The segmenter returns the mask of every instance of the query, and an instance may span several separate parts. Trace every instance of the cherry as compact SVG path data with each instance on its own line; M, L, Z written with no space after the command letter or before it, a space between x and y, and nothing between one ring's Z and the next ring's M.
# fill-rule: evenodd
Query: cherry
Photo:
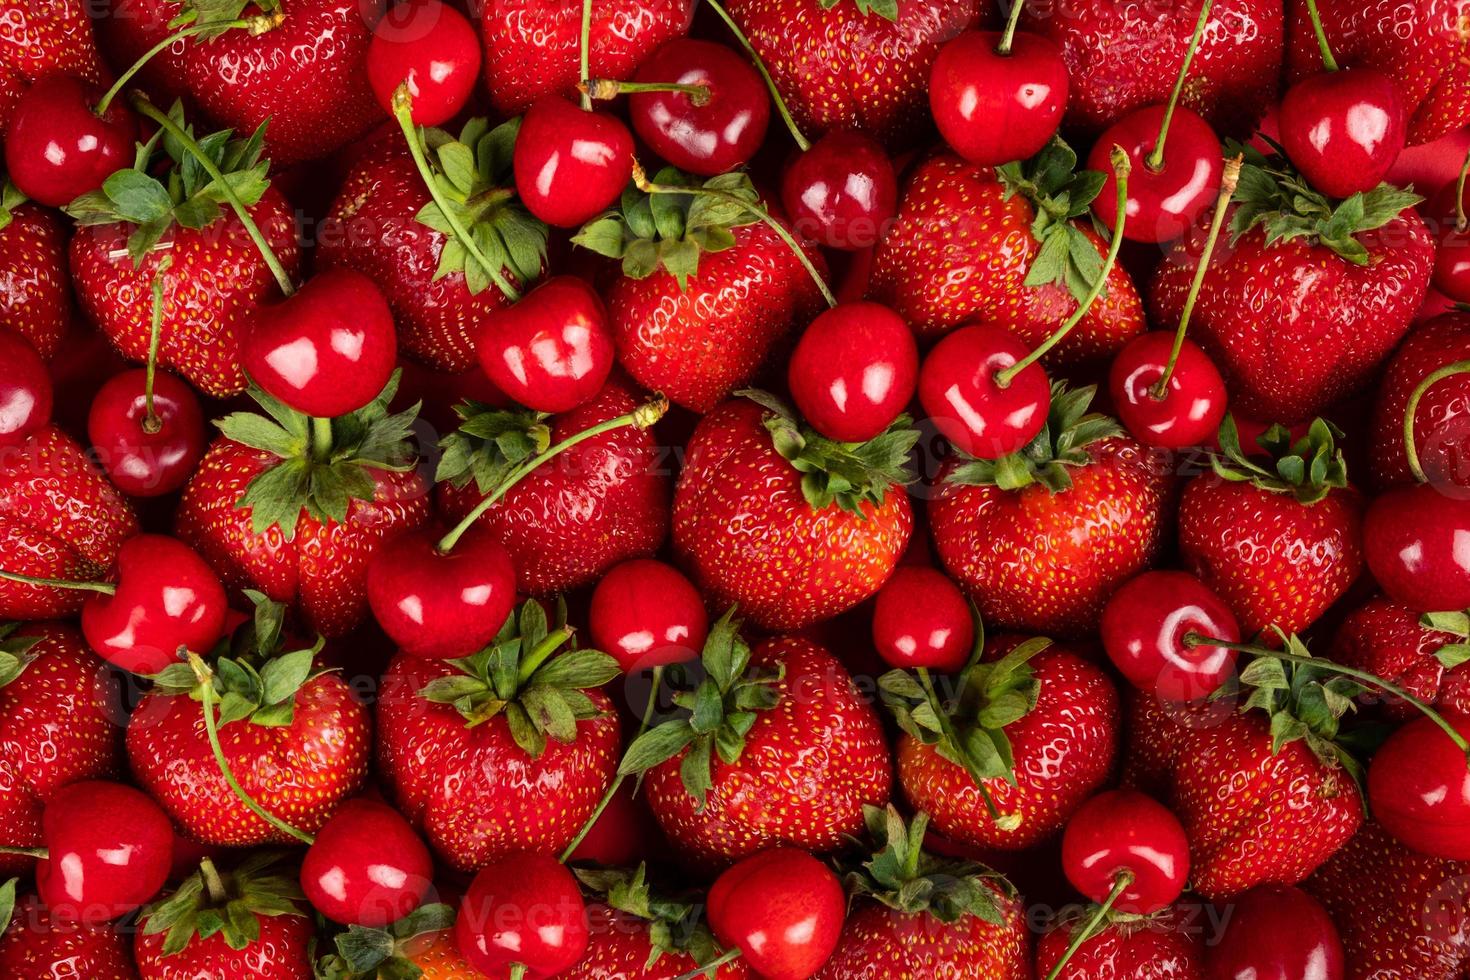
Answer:
M204 416L197 395L189 385L167 372L157 372L152 378L146 369L134 369L117 374L105 383L94 398L88 417L88 436L99 461L114 484L125 493L135 497L152 497L172 493L187 482L205 451L206 437Z
M103 95L99 88L67 74L55 73L41 77L19 98L12 112L4 147L6 167L15 186L28 197L49 207L63 207L83 195L98 189L110 175L133 164L137 124L134 115L119 102L113 100L100 116L94 109Z
M1177 338L1163 331L1150 331L1133 338L1115 357L1109 372L1109 386L1117 417L1138 441L1152 447L1178 449L1210 444L1226 414L1228 397L1222 375L1204 350L1185 337L1171 371L1168 364ZM1158 384L1167 375L1163 396L1158 397Z
M589 614L590 631L594 648L614 656L625 674L695 660L703 648L708 632L708 617L699 592L683 574L667 564L653 559L635 559L619 564L604 575L593 592Z
M1414 719L1396 730L1373 756L1368 775L1368 796L1373 815L1390 834L1418 852L1449 860L1470 860L1470 764L1462 747L1455 745L1435 718L1426 716ZM1446 712L1442 718L1463 737L1470 735L1470 716Z
M1233 912L1218 943L1207 951L1207 975L1210 980L1344 980L1345 958L1339 934L1328 913L1316 899L1297 888L1266 883L1232 900Z
M1031 355L1025 343L1004 328L979 324L962 327L943 338L930 352L921 366L918 389L920 402L942 435L963 452L980 459L998 459L1017 451L1029 443L1045 425L1050 404L1050 384L1044 371L1034 363L1028 364L1003 386L998 377Z
M636 784L625 781L610 798L607 805L570 852L567 859L571 863L591 863L607 867L632 867L653 855L663 839L654 818L645 803L638 798Z
M600 391L612 367L615 354L606 308L595 290L579 277L563 275L547 279L516 303L486 315L478 349L479 362L489 379L511 399L536 411L559 414L581 405Z
M1393 600L1421 612L1458 610L1470 607L1470 502L1427 483L1386 491L1373 500L1365 514L1363 526L1364 554L1368 567L1383 591Z
M788 165L781 178L782 203L792 224L805 237L833 248L853 250L873 247L897 213L897 179L893 163L881 145L865 134L838 129L825 135Z
M1470 220L1466 216L1465 199L1466 178L1470 173L1470 155L1467 155L1460 169L1458 178L1442 188L1435 198L1429 213L1439 219L1439 239L1433 278L1434 287L1451 300L1458 302L1470 302Z
M839 305L821 313L804 331L788 363L788 383L797 408L817 432L838 442L866 442L890 427L912 399L918 378L918 353L913 334L903 319L887 307L871 302L853 302Z
M1374 188L1382 181L1404 147L1406 138L1405 111L1395 83L1387 75L1370 69L1356 68L1323 73L1302 80L1288 89L1279 109L1281 143L1288 156L1310 185L1330 197L1345 198Z
M1119 671L1137 688L1169 702L1189 702L1211 695L1235 674L1236 652L1225 647L1189 644L1185 638L1192 633L1236 643L1241 640L1237 621L1224 601L1195 576L1179 571L1150 571L1137 576L1118 588L1104 608L1100 626L1103 647Z
M804 980L814 974L830 956L839 940L846 913L846 897L836 876L822 863L804 851L782 845L745 858L721 874L709 891L707 901L708 922L717 939L731 951L706 966L742 957L754 973L768 980Z
M899 567L879 591L875 601L872 630L875 648L886 664L899 669L930 669L951 673L961 670L970 658L974 644L974 620L969 604L957 586L944 574L928 566L905 565Z
M488 865L475 876L462 901L455 929L458 950L472 968L492 978L506 978L519 965L525 980L546 980L579 963L589 943L589 931L585 905L574 876L552 856L536 854L515 854Z
M427 848L404 817L387 804L358 797L343 803L317 834L302 862L300 880L304 894L318 912L338 923L377 929L399 920L419 906L432 882L433 861Z
M37 891L53 917L96 924L120 917L150 901L165 884L172 862L174 835L168 816L149 796L129 786L107 781L85 781L70 784L52 792L41 817L45 855L35 867Z
M1123 914L1148 915L1170 906L1182 892L1190 872L1188 842L1180 821L1169 809L1142 793L1130 790L1115 790L1098 794L1080 807L1069 821L1062 839L1062 865L1068 879L1078 891L1094 902L1105 903Z
M514 148L513 167L518 194L529 211L543 222L560 227L577 227L608 208L619 198L632 176L634 142L626 126L612 115L584 110L560 96L547 96L535 102L523 117Z
M1107 165L1111 146L1121 146L1133 162L1132 179L1127 201L1127 238L1137 242L1164 243L1181 237L1217 195L1223 167L1219 137L1202 117L1184 106L1173 108L1163 153L1155 153L1169 107L1149 106L1127 114L1106 130L1091 149L1086 166L1110 174L1092 207L1101 222L1110 225L1116 221L1115 186Z
M405 0L388 11L376 25L365 59L368 84L381 107L391 114L394 109L394 96L400 85L406 85L412 100L411 113L414 124L435 127L453 118L463 108L478 79L482 56L479 35L466 17L451 6L438 0Z
M0 328L0 446L11 446L23 444L29 437L49 424L53 406L53 384L47 365L35 350L20 334Z

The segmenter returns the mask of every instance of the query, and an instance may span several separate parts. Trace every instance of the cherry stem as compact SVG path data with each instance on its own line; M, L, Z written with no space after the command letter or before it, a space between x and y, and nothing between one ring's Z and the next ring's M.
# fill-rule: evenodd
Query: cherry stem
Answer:
M245 29L254 37L276 28L284 19L284 12L278 12L271 14L263 14L222 23L194 24L183 28L160 41L147 51L125 71L118 78L100 99L94 111L97 116L105 115L112 103L128 84L154 57L177 42L197 35L211 32L220 33L227 30Z
M559 857L559 862L566 863L585 839L610 804L627 777L620 770L588 819ZM650 729L653 716L656 710L664 672L664 666L656 666L651 670L651 688L638 730L634 737L635 741Z
M1011 55L1014 39L1018 28L1020 16L1025 4L1025 0L1012 0L1011 8L1009 12L1007 22L1002 35L1001 40L996 49L996 54L1007 57Z
M1470 172L1470 153L1467 154L1457 177L1455 206L1456 230L1462 232L1466 230L1467 224L1467 218L1464 207L1464 198L1467 176Z
M400 85L392 97L393 115L405 137L411 157L430 196L451 228L455 238L470 258L485 269L488 277L511 303L519 301L521 294L503 275L499 266L489 260L445 199L423 151L421 131L412 121L412 96L406 83Z
M39 859L49 859L49 850L45 848L5 847L0 847L0 854L29 857Z
M153 121L177 140L191 154L224 194L234 212L273 275L283 295L288 297L294 294L296 287L233 187L220 170L188 132L155 106L142 94L136 92L130 101L136 111Z
M328 418L312 416L310 420L310 452L313 459L324 462L329 458L333 445L332 420Z
M599 78L589 80L578 87L581 91L592 99L603 101L612 99L622 94L665 92L675 92L687 95L694 106L701 107L707 105L711 96L710 86L703 84L690 84L671 82L638 82Z
M238 782L226 757L219 739L215 714L215 694L213 673L200 656L192 652L187 652L187 659L199 683L206 733L217 765L230 789L252 812L274 828L308 845L314 844L314 838L270 813L251 797Z
M803 153L811 149L811 143L803 134L795 122L783 97L762 59L748 38L718 0L704 0L724 22L742 48L746 51L765 82L779 114L797 146Z
M1470 360L1461 360L1443 366L1430 373L1418 384L1411 394L1406 405L1403 423L1403 435L1406 460L1409 468L1416 481L1422 484L1430 482L1423 470L1417 450L1414 427L1418 406L1428 389L1440 381L1455 375L1470 373Z
M511 965L509 976L509 980L524 980L528 972L528 967L524 964L518 962Z
M1020 824L1015 815L1007 816L1000 813L986 785L987 779L954 730L947 711L936 691L928 669L920 667L916 672L927 699L940 727L942 736L949 745L978 790L991 820L1003 830L1012 831Z
M1198 20L1186 51L1184 60L1169 99L1166 105L1155 147L1146 159L1146 166L1153 174L1162 171L1164 160L1164 150L1170 125L1182 93L1190 67L1200 45L1204 30L1207 25L1214 0L1204 0Z
M1166 398L1169 383L1182 350L1190 320L1228 211L1228 206L1237 186L1243 159L1241 154L1225 160L1220 191L1217 197L1214 214L1205 244L1183 307L1169 357L1161 376L1148 393L1156 400L1161 401Z
M152 303L149 344L145 373L145 414L141 425L144 432L151 435L156 434L161 430L162 424L155 411L154 394L155 380L163 310L163 279L162 274L169 267L169 260L166 256L160 263L152 282Z
M582 0L579 43L579 76L581 95L581 107L589 112L593 107L592 96L589 90L590 82L590 52L592 9L592 0Z
M103 582L84 582L31 576L0 570L0 579L40 587L56 588L77 591L90 591L109 596L116 594L116 585Z
M200 859L200 875L211 903L217 906L222 906L227 901L228 895L221 876L210 858L206 857Z
M1332 53L1317 6L1316 0L1306 0L1307 8L1319 49L1324 67L1328 72L1335 72L1339 70L1339 66Z
M838 301L809 257L786 228L764 208L737 195L723 191L701 187L686 187L658 184L649 181L641 165L635 160L633 166L633 179L639 190L649 194L659 193L709 197L739 206L757 217L777 234L797 258L818 288L828 306L835 307Z
M632 412L587 428L550 447L543 453L524 463L510 474L496 487L457 525L437 543L437 550L441 555L450 553L464 533L514 486L543 464L568 449L588 439L616 429L631 426L640 429L648 429L668 411L668 400L660 396L656 396Z
M1061 958L1048 974L1046 980L1055 980L1069 961L1084 944L1097 933L1113 907L1123 894L1135 881L1135 874L1126 870L1119 873L1115 879L1114 887L1105 900L1096 910L1091 918L1083 928L1074 933L1072 941Z
M1072 316L1056 331L1024 358L994 376L994 383L1001 389L1006 389L1018 374L1036 362L1065 338L1083 318L1104 290L1121 248L1127 216L1128 178L1131 171L1131 162L1126 152L1119 146L1114 145L1110 155L1117 186L1117 215L1108 252L1102 267L1089 292Z
M737 948L726 952L716 959L711 961L703 966L679 976L674 980L696 980L701 977L707 977L722 966L733 962L741 957L741 950Z

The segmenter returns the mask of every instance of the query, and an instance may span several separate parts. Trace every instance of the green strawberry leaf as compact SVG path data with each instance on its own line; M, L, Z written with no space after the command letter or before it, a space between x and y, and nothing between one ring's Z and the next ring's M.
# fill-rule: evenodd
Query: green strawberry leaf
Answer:
M1221 424L1218 436L1221 453L1211 455L1212 470L1221 479L1232 482L1247 482L1269 492L1293 495L1299 502L1310 505L1325 499L1333 490L1348 487L1347 467L1342 452L1335 443L1343 434L1331 422L1318 418L1312 423L1306 436L1294 443L1286 426L1274 425L1257 439L1257 444L1267 452L1269 465L1263 465L1243 451L1234 417L1228 414Z
M260 916L305 915L301 904L305 901L295 876L280 867L285 855L275 851L258 851L243 859L232 871L219 872L209 858L202 860L198 871L186 878L172 894L146 907L139 920L144 936L164 935L163 954L171 957L185 950L196 939L206 939L218 934L230 949L241 951L260 938Z
M1036 209L1031 232L1040 246L1025 280L1027 287L1063 284L1080 304L1102 275L1104 260L1097 247L1075 222L1089 213L1090 206L1106 182L1106 175L1097 171L1077 169L1078 159L1074 150L1060 137L1056 138L1029 160L1011 162L995 169L1004 187L1006 200L1019 193Z
M896 22L899 14L898 0L852 0L862 14L875 14L891 22ZM820 0L821 8L826 9L831 9L844 0Z
M442 452L435 476L435 482L448 482L460 489L473 480L480 493L488 493L503 482L516 467L548 450L552 431L547 424L548 414L529 411L496 409L482 403L467 400L456 406L455 411L461 420L461 426L438 443Z
M422 975L422 971L412 960L414 939L453 928L456 916L454 908L441 903L422 905L407 916L384 928L372 928L353 924L332 939L337 953L322 957L316 965L316 976L321 980L414 980Z
M701 966L711 963L723 954L702 916L703 904L698 894L668 895L648 885L646 865L642 864L632 871L617 869L573 869L584 891L617 912L643 922L647 928L652 950L644 965L645 970L650 970L666 955L688 954Z
M1113 418L1087 411L1096 392L1096 386L1071 389L1063 381L1052 384L1052 394L1047 423L1028 445L1015 453L996 460L974 459L960 453L961 461L945 478L948 483L977 486L993 485L1005 490L1017 490L1039 483L1054 493L1066 492L1072 485L1070 468L1088 465L1093 460L1086 447L1100 440L1121 435L1123 430Z

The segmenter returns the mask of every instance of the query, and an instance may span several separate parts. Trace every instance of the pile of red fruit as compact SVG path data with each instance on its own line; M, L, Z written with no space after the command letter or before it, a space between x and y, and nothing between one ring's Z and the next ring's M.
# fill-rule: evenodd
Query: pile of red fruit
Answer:
M550 0L0 0L0 980L740 980L1467 980L1470 958L1470 0Z

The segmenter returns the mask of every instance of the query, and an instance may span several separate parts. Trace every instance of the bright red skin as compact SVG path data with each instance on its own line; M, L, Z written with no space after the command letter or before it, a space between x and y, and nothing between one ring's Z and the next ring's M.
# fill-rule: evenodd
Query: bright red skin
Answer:
M50 423L53 397L52 379L44 361L27 340L18 333L0 331L0 446L15 446L21 444Z
M53 917L38 899L27 895L17 900L14 918L0 940L0 973L7 977L46 980L74 977L90 980L137 980L124 935L113 924L88 924L64 921Z
M882 963L886 976L911 980L966 975L965 971L988 980L1032 980L1029 959L1030 938L1019 903L997 893L996 900L1004 921L999 925L988 923L974 915L946 925L928 913L904 914L872 901L858 901L850 910L835 952L814 976L815 980L849 980Z
M607 569L626 559L653 555L668 536L669 483L653 432L625 427L589 439L569 449L522 480L479 519L512 556L521 593L552 595L593 581ZM551 421L553 445L594 425L633 411L645 398L616 373L598 396L584 405ZM483 497L472 482L460 489L440 483L438 498L439 511L449 521L460 521Z
M684 575L665 563L650 559L634 559L615 566L600 580L592 596L588 620L593 648L614 656L625 673L696 660L708 635L708 616L699 593Z
M1075 299L1063 285L1025 286L1024 281L1040 248L1030 230L1036 215L1033 206L1020 195L1009 197L990 169L973 166L952 155L940 154L914 166L903 190L898 217L876 249L868 296L900 313L922 340L935 338L970 320L1011 331L1030 349L1045 340L1078 308ZM1048 356L1045 365L1063 370L1102 363L1145 327L1141 300L1127 272L1117 264L1107 278L1107 291L1090 308L1070 334ZM1103 254L1107 247L1088 224L1078 224Z
M88 413L88 439L113 484L132 497L152 497L170 494L185 485L204 453L206 444L204 413L194 389L168 372L155 372L152 407L159 429L152 433L144 426L148 416L145 369L135 369L116 374L97 391Z
M1058 980L1204 980L1206 946L1185 913L1170 911L1162 916L1133 923L1124 922L1108 924L1099 934L1085 941L1058 976ZM1036 955L1036 977L1046 976L1060 960L1073 939L1073 928L1080 928L1083 922L1074 922L1068 927L1053 929L1038 940ZM1305 976L1291 980L1307 980Z
M1388 491L1373 500L1363 520L1363 550L1368 567L1386 595L1420 612L1458 610L1470 605L1470 560L1460 543L1470 532L1470 500L1425 483Z
M131 165L138 122L120 99L113 101L104 117L96 114L95 107L102 94L101 88L68 75L54 74L37 81L17 101L7 129L5 148L5 166L14 185L31 199L53 208L67 205L80 196L101 187L104 180L115 171Z
M325 674L309 681L296 693L294 718L289 726L267 727L244 721L231 722L218 730L223 750L239 783L260 805L308 834L319 831L342 801L355 793L365 777L370 749L370 723L367 709L357 701L346 681L336 674ZM125 742L136 781L160 802L187 835L202 843L233 847L295 841L246 808L224 781L208 742L200 703L184 695L175 696L146 694L129 720Z
M815 511L802 494L800 473L777 452L763 423L765 409L746 399L731 400L705 416L689 441L685 467L674 495L674 552L715 609L738 601L744 619L768 630L795 630L837 615L875 594L892 572L909 541L913 523L912 505L902 487L890 487L880 505L864 504L860 515L833 505ZM780 554L785 560L773 563L771 556Z
M1234 675L1236 654L1227 648L1212 646L1188 646L1184 641L1191 632L1237 644L1242 636L1234 616L1226 603L1192 574L1174 571L1150 571L1137 576L1114 592L1103 612L1100 625L1102 643L1114 665L1136 688L1170 702L1186 702L1209 696Z
M1207 353L1186 337L1162 398L1155 397L1152 390L1163 377L1174 342L1173 333L1152 330L1132 339L1116 356L1110 368L1108 386L1118 418L1135 438L1149 447L1179 449L1212 444L1229 405L1224 380Z
M184 491L175 518L175 533L204 556L230 591L252 587L296 608L309 628L331 637L348 633L368 614L367 571L373 554L387 537L423 524L430 510L426 487L417 472L398 473L374 468L369 471L377 487L374 501L351 500L344 523L320 522L303 511L298 520L293 539L287 540L277 525L258 535L251 526L251 510L235 508L250 480L277 458L226 439L214 442Z
M1365 388L1377 367L1406 332L1423 299L1434 260L1433 242L1421 219L1408 210L1380 229L1355 236L1370 251L1368 266L1353 266L1322 246L1300 239L1268 246L1259 226L1230 244L1222 242L1212 255L1190 326L1191 334L1226 377L1233 411L1254 417L1290 424L1320 414L1325 407ZM1149 301L1155 323L1177 324L1205 242L1207 218L1204 214L1191 232L1172 247L1153 277Z
M10 223L0 230L0 332L14 332L25 338L47 360L55 353L67 332L72 315L72 300L66 261L66 251L69 232L60 214L32 203L25 203L12 210Z
M1188 842L1177 818L1165 807L1141 793L1130 790L1113 790L1097 795L1082 805L1072 816L1063 835L1061 860L1067 877L1074 887L1091 901L1100 903L1108 899L1123 872L1131 873L1135 880L1120 893L1113 906L1120 912L1146 916L1168 907L1180 896L1188 880L1189 865Z
M1470 234L1453 226L1442 230L1438 245L1433 281L1434 288L1452 300L1459 302L1470 302Z
M655 154L682 171L711 177L746 165L764 141L770 116L770 97L762 77L745 57L725 45L680 37L665 44L641 62L633 81L703 85L709 90L706 104L697 107L689 94L667 91L629 94L628 111L635 131Z
M746 859L724 872L710 888L707 913L713 933L725 948L740 948L743 958L758 975L769 980L803 980L812 976L831 955L839 940L846 914L846 897L836 876L824 865L805 852L790 847L777 847Z
M883 807L888 803L892 776L889 752L875 708L861 697L850 675L834 656L808 639L788 637L760 643L752 652L752 664L773 670L784 664L785 676L775 687L780 700L775 708L759 713L746 737L746 750L733 766L715 756L711 771L713 786L701 811L681 781L679 769L683 754L650 770L643 786L652 811L678 852L702 867L723 866L774 845L791 845L819 853L844 847L850 836L862 833L864 805Z
M782 203L794 227L804 237L836 249L853 250L872 248L897 212L897 178L894 165L882 146L870 137L860 133L835 130L815 142L809 150L796 156L783 171L781 181Z
M819 315L803 333L788 362L787 377L792 397L800 414L819 433L840 442L865 442L886 430L911 401L917 385L918 353L914 338L904 321L889 309L873 302L844 303Z
M1433 655L1443 646L1464 641L1451 633L1425 628L1419 624L1420 613L1383 596L1377 596L1346 616L1336 634L1330 655L1337 662L1366 671L1392 682L1434 707L1460 714L1470 714L1470 671L1459 669L1447 670ZM1377 695L1383 706L1384 714L1397 722L1419 717L1419 712L1404 700L1391 695Z
M220 933L205 939L194 937L182 952L164 956L162 949L167 932L148 935L141 929L135 930L133 950L141 980L197 980L201 977L225 977L248 976L255 980L312 980L311 946L314 930L312 920L304 915L259 916L260 936L241 951L231 950Z
M434 0L412 0L392 6L374 29L365 60L368 83L381 110L392 115L394 93L406 82L412 100L411 117L417 126L439 126L455 116L470 97L478 79L482 58L478 35L469 20L450 4Z
M12 1L5 6L6 27L0 38L0 134L4 133L13 108L28 84L44 75L61 73L99 84L110 77L95 44L89 6L79 0L64 0L55 4L36 5Z
M1434 369L1470 357L1470 314L1449 311L1413 328L1389 361L1377 390L1368 460L1370 472L1377 487L1384 488L1415 482L1406 460L1403 426L1407 403L1413 391ZM1434 483L1470 487L1470 429L1470 373L1447 377L1427 389L1419 403L1414 423L1416 452L1426 476Z
M559 980L667 980L697 968L697 961L689 953L663 952L652 966L647 965L654 950L647 922L630 914L617 911L606 905L592 904L587 909L590 931L589 944L585 954L573 968L559 975ZM750 975L750 968L741 958L720 967L708 975L719 980L746 980Z
M1470 772L1464 755L1432 718L1422 716L1409 721L1391 735L1374 756L1368 772L1367 786L1371 812L1379 823L1398 840L1422 854L1453 860L1470 860ZM1463 737L1470 729L1470 716L1451 713L1443 717Z
M925 668L948 673L958 672L968 661L972 653L975 632L972 612L962 592L947 576L930 567L902 565L879 592L874 605L872 631L874 647L889 666L901 669Z
M1288 156L1312 187L1336 199L1376 188L1390 169L1405 143L1405 114L1395 83L1386 75L1375 70L1359 68L1318 74L1298 81L1286 91L1279 109L1280 138Z
M138 521L128 503L94 466L82 448L55 426L48 426L19 447L0 448L0 551L6 571L37 577L85 581L96 581L112 567L122 542L138 532ZM68 616L79 611L88 592L0 582L0 619L30 620Z
M301 864L301 886L307 898L318 912L338 923L378 929L398 920L420 905L432 883L433 863L429 851L408 823L392 806L360 797L346 801L316 835Z
M607 209L618 199L631 178L634 153L632 135L620 118L607 113L586 110L559 95L540 98L524 115L515 143L513 163L517 193L531 214L552 226L575 228Z
M161 890L171 868L174 832L166 813L143 792L120 783L92 781L71 783L50 796L42 816L42 838L49 855L38 862L36 869L37 891L53 916L71 921L99 923L115 919L145 904Z
M120 223L79 228L70 244L70 266L81 308L125 357L136 362L148 361L154 279L161 276L165 287L157 363L171 369L209 396L222 397L242 392L247 385L241 358L241 343L257 310L266 302L280 297L278 284L238 220L227 208L219 221L200 231L173 226L162 239L172 247L153 250L136 269L126 250L126 240L135 227ZM296 278L302 266L293 211L276 189L268 189L263 199L248 210L289 275ZM164 257L171 261L167 271L159 269Z
M975 458L998 459L1024 448L1046 425L1052 390L1044 369L1034 363L1021 370L1003 389L996 376L1013 367L1031 353L1030 347L1007 329L977 323L947 334L924 359L919 380L919 398L929 419L958 450Z
M1291 980L1310 977L1314 980L1343 980L1345 973L1343 947L1336 928L1320 903L1298 888L1267 884L1234 899L1232 917L1218 943L1208 952L1208 980Z
M586 950L589 940L586 907L573 874L551 856L534 854L512 854L483 869L472 882L461 903L455 929L459 952L474 969L496 980L509 976L514 964L525 966L525 980L548 980L577 964Z
M1003 54L998 50L1003 36L997 32L968 31L942 46L930 72L929 104L940 133L953 150L968 161L979 166L994 166L1030 158L1044 147L1058 131L1068 100L1069 78L1059 47L1044 36L1023 32L1015 35L1010 52Z
M1117 220L1117 185L1109 154L1114 146L1122 146L1132 165L1127 194L1127 218L1124 235L1128 240L1149 243L1169 242L1184 234L1217 197L1224 165L1218 136L1203 118L1185 106L1176 107L1167 136L1162 164L1156 171L1150 164L1166 109L1162 104L1133 111L1113 124L1099 137L1087 159L1087 168L1103 172L1107 178L1091 209L1106 227L1114 227Z
M469 528L448 554L438 551L438 543L447 530L433 523L386 540L369 562L366 585L368 600L378 624L404 652L427 658L459 658L476 652L493 640L515 604L515 568L507 551L486 527L478 524Z
M639 862L654 858L664 846L664 840L641 794L641 787L635 787L634 781L625 781L583 839L573 851L569 859L573 864L586 862L607 867L635 867Z
M546 279L514 305L491 313L486 319L478 350L479 361L488 378L508 397L535 411L554 413L566 412L592 399L601 390L613 366L614 350L605 306L595 290L582 279L567 274Z

